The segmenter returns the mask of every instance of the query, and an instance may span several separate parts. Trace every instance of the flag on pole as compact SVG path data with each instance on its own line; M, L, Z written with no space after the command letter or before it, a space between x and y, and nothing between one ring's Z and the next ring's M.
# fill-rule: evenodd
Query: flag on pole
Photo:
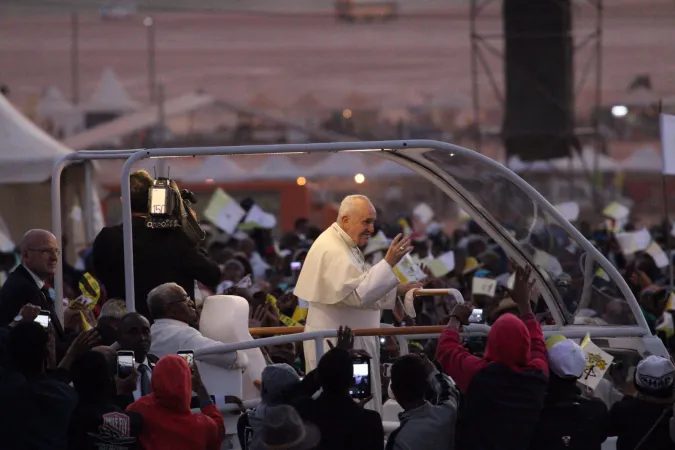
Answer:
M661 143L662 149L663 171L663 175L675 175L675 115L662 114L660 126L661 130Z

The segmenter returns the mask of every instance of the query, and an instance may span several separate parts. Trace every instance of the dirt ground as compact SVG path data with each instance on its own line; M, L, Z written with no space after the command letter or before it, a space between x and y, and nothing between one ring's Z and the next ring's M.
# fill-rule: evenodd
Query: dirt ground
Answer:
M426 10L409 10L399 21L382 24L339 24L326 13L301 14L301 8L291 9L282 15L278 7L267 14L244 12L171 12L152 13L156 24L158 79L164 84L168 97L199 89L233 102L246 103L260 93L281 107L289 107L305 93L312 93L326 106L351 107L346 97L355 92L362 96L361 102L374 105L406 105L421 104L434 97L470 105L471 87L469 26L467 1L452 0L450 8L439 9L443 1L425 0ZM675 95L675 2L662 0L617 0L606 4L603 31L603 99L606 103L619 102L628 84L637 74L650 74L657 95ZM70 23L65 11L49 14L0 15L0 82L10 86L12 100L24 109L50 84L58 86L67 96L71 96ZM133 97L144 104L148 99L148 58L146 30L142 24L144 13L127 20L102 21L89 11L80 17L80 65L81 97L87 99L104 68L112 67ZM499 2L494 2L478 22L480 32L499 32L501 28ZM575 27L579 35L592 30L594 14L589 6L577 6ZM592 99L593 73L576 101L581 113L587 111ZM486 77L481 75L480 82L483 105L497 105ZM589 47L578 52L576 60L578 79L585 61L591 56ZM502 82L502 64L498 57L488 58L497 81Z

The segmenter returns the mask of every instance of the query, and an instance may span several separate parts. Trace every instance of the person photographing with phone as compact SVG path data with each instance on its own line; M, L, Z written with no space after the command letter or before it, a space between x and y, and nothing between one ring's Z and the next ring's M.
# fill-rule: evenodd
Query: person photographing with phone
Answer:
M143 428L140 438L141 443L146 450L162 450L172 448L203 450L219 449L225 434L224 419L205 388L197 367L190 368L185 358L178 355L167 355L159 360L155 367L152 382L153 392L131 404L127 411L140 413L143 418ZM192 390L197 393L200 402L201 414L192 414L190 407Z
M400 284L392 269L412 250L411 240L400 235L394 239L384 259L369 269L361 249L365 247L374 233L376 209L366 196L353 195L345 198L340 205L337 220L315 240L307 255L298 279L294 294L309 304L305 331L336 329L341 326L348 326L354 329L363 328L379 328L382 309L393 309L398 295L405 295L408 291L422 287L421 283ZM366 350L371 356L371 375L374 380L380 380L379 355L379 339L375 337L356 337L354 348ZM304 345L307 373L317 366L315 344L308 340ZM382 396L380 383L372 383L373 402L369 406L379 412L382 408ZM415 315L411 302L405 306L409 315Z
M463 347L460 332L463 326L468 325L473 308L468 304L457 304L452 311L450 320L438 343L436 358L445 372L454 379L460 391L464 394L465 410L459 439L462 449L471 450L494 448L505 450L520 450L529 448L547 390L549 373L547 351L542 331L531 308L530 292L534 284L530 282L530 269L517 268L512 296L519 309L520 318L512 314L504 314L493 324L488 336L485 358L480 358L472 355ZM486 434L484 426L490 423L490 432Z

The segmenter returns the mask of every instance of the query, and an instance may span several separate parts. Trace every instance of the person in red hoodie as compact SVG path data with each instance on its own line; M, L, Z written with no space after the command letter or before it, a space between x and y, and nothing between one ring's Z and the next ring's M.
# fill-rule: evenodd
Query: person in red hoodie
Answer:
M177 355L166 355L158 361L152 373L152 393L139 399L127 407L127 411L140 413L143 418L143 427L140 440L145 450L219 450L225 435L225 429L223 417L207 393L196 366L192 372L185 359ZM193 388L198 395L201 405L201 414L192 414L190 408L191 397Z
M436 358L446 373L454 379L463 396L463 409L460 413L462 428L458 449L467 450L520 450L529 448L545 397L549 372L546 347L542 331L532 311L530 303L530 271L518 268L512 296L519 308L520 318L512 314L504 314L493 324L488 335L485 357L481 358L471 355L462 345L460 334L462 325L467 325L472 308L469 304L456 305L452 312L451 318L438 343Z

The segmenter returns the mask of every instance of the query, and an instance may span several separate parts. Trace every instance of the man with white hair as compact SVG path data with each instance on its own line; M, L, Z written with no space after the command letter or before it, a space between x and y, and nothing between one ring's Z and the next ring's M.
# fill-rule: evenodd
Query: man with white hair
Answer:
M348 326L353 329L366 328L379 328L382 309L392 309L395 305L397 295L404 295L410 290L422 287L420 283L400 284L393 270L403 257L411 251L410 238L405 238L400 234L394 239L383 260L368 269L361 249L365 247L373 234L377 211L368 198L361 195L352 195L345 198L340 205L337 221L320 235L309 250L294 292L297 297L309 303L305 331L337 329L341 326ZM373 397L372 409L381 411L382 403L379 363L379 339L375 337L356 337L354 347L368 352L371 357L371 390ZM306 340L304 347L308 372L317 366L316 353L314 342Z
M195 350L222 344L221 342L210 339L204 336L194 327L198 321L194 303L183 288L176 283L166 283L153 288L148 295L147 302L151 317L154 321L151 327L151 334L152 342L149 353L155 355L160 358L168 354L172 354L182 350ZM245 368L249 359L244 352L234 352L225 354L204 356L200 360L226 369Z

